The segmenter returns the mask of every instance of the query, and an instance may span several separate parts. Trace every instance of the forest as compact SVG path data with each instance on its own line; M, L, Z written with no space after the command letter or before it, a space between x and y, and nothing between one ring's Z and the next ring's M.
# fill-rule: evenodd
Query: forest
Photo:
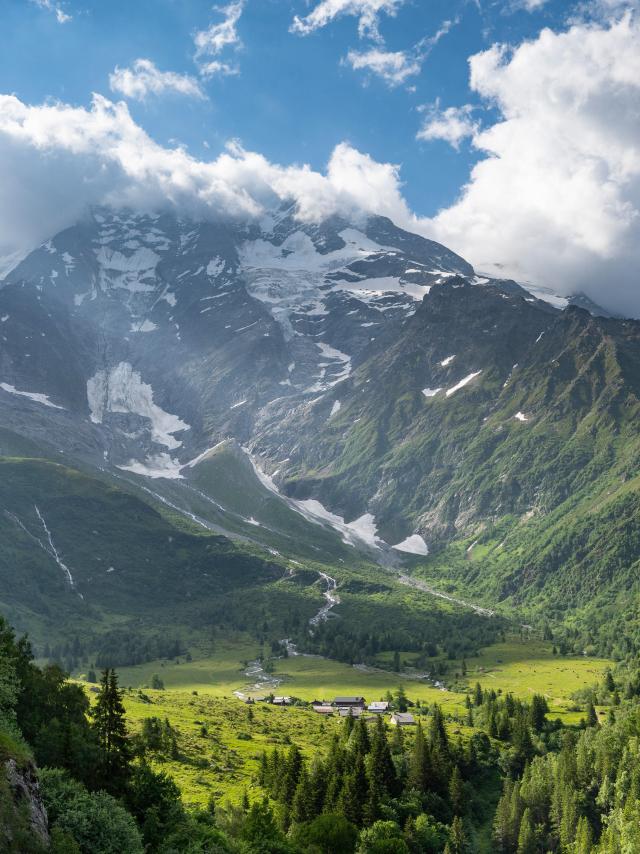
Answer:
M184 804L178 786L161 768L163 757L179 750L171 723L149 715L139 733L129 731L117 671L106 667L88 693L56 665L36 666L29 643L3 622L0 626L0 751L5 764L37 776L39 793L47 813L49 840L35 834L30 804L15 798L10 779L0 780L0 839L4 852L69 854L172 853L305 854L340 852L347 854L464 854L482 850L510 854L621 854L640 850L640 673L621 668L584 693L584 718L572 727L550 718L546 698L535 694L526 700L475 686L466 693L464 719L447 717L438 705L413 703L401 690L391 698L396 709L412 711L415 726L390 726L380 715L368 720L349 716L310 755L293 742L262 752L254 784L237 805L212 802L200 810Z

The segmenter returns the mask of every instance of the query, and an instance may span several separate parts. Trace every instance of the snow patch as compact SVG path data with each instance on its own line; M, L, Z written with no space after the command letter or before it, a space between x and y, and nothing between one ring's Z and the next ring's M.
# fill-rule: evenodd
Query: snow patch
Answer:
M210 260L207 266L206 271L207 275L213 278L217 276L225 269L226 263L223 259L217 256Z
M157 329L157 325L150 320L145 319L142 324L138 324L132 323L130 330L132 332L137 332L146 333L151 332Z
M153 441L170 449L181 447L182 442L174 437L175 433L190 429L190 425L159 407L153 400L153 390L151 385L144 383L139 372L135 371L130 363L122 362L107 371L98 371L87 383L87 396L92 423L101 424L106 412L136 414L150 421Z
M127 465L120 465L116 466L121 470L141 475L153 479L163 478L168 479L182 479L181 470L183 467L179 462L166 453L160 453L160 454L148 456L144 462L138 461L131 459Z
M518 411L514 416L515 419L521 422L526 422L530 419L525 414L520 411Z
M14 395L24 397L42 405L59 410L64 410L64 407L54 404L47 395L43 394L18 390L14 386L7 383L0 383L0 388L6 392Z
M277 495L291 507L311 522L322 525L328 524L341 534L343 542L353 547L366 545L378 548L384 543L377 535L377 528L373 514L367 513L349 523L345 522L343 518L329 511L316 499L297 500L282 495L271 477L258 466L248 448L244 447L241 449L247 454L257 478L267 489Z
M470 374L461 380L455 385L446 391L446 396L449 397L457 391L465 386L481 373L482 373L482 369L481 371L474 372Z
M102 245L96 253L96 258L101 267L101 282L106 289L112 287L125 289L133 293L142 292L149 292L155 290L155 285L142 281L148 278L155 278L155 269L161 257L147 247L142 247L127 255Z
M428 388L422 389L422 393L425 397L429 398L434 396L443 390L441 386L437 388Z
M427 556L429 552L427 544L419 533L411 535L401 542L391 547L396 550L407 553Z
M341 403L339 400L335 400L333 404L330 413L329 418L331 418L337 414L340 411L341 407Z
M455 354L447 357L440 362L440 366L444 367L448 366L456 357L456 355Z

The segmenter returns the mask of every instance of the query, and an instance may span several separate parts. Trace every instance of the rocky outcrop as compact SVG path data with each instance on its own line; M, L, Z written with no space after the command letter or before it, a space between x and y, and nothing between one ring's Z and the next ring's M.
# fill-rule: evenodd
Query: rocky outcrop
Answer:
M35 766L30 763L24 766L19 765L13 758L4 761L4 774L8 789L13 800L14 812L18 817L21 813L26 819L27 825L33 837L46 849L49 845L49 837L47 813L41 797ZM14 836L14 830L10 823L0 827L0 849L5 850L3 846L7 845L9 850L13 850L12 845L15 841Z

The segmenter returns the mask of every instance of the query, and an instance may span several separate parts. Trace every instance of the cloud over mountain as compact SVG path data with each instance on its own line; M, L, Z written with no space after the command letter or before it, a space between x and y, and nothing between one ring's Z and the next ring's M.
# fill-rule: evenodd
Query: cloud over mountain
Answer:
M132 117L126 105L95 95L90 109L52 102L30 106L11 94L0 97L0 255L31 246L74 221L88 203L110 203L147 209L169 206L200 217L254 217L285 199L295 201L300 219L319 220L335 212L350 214L362 211L387 215L399 225L445 243L480 269L486 268L546 286L567 294L582 291L609 308L640 316L637 274L640 258L640 35L637 21L629 15L612 24L578 23L562 33L544 29L537 38L512 49L497 45L470 58L471 85L494 119L479 130L474 121L454 133L450 119L469 120L469 111L434 114L425 137L442 136L455 143L467 131L481 155L457 201L430 219L415 216L404 199L399 166L379 162L344 141L336 146L323 172L304 165L280 165L233 142L214 160L200 160L181 147L166 147L156 142Z
M498 111L498 119L474 136L474 146L487 157L477 163L458 201L435 218L433 224L437 238L452 245L480 267L502 264L508 272L568 291L582 290L618 310L640 313L637 274L640 258L640 30L637 20L628 15L610 25L576 24L564 32L542 31L537 39L522 44L514 50L498 44L470 58L471 86L486 103Z

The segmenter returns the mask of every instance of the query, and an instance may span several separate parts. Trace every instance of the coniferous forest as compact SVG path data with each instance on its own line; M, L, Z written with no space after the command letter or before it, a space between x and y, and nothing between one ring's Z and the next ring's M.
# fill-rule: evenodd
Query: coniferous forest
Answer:
M311 755L292 741L261 753L253 786L237 806L209 803L205 809L186 808L174 780L157 766L157 758L180 750L170 721L149 717L137 735L129 730L116 670L108 667L100 674L92 699L55 664L39 668L33 661L29 644L2 622L0 630L0 751L22 783L22 798L11 791L11 780L0 783L0 824L3 852L64 854L117 854L121 852L277 854L351 854L464 854L484 850L514 854L624 854L640 850L640 676L623 668L616 676L609 671L590 694L585 716L573 727L550 719L546 698L534 694L529 701L476 687L466 693L464 718L447 718L438 705L416 705L401 691L392 699L397 709L412 709L415 726L389 726L382 716L346 716ZM39 835L33 814L45 808L49 835Z

